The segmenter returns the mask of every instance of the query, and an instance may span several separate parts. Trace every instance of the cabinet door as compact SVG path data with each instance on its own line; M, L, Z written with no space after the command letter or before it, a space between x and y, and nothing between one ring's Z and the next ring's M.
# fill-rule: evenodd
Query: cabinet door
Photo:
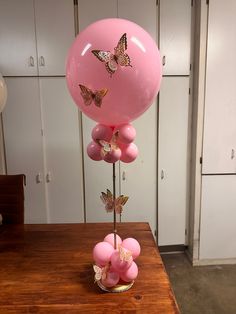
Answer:
M122 221L148 221L154 234L156 229L157 211L156 197L157 191L156 167L157 153L157 143L156 139L157 135L157 111L156 102L148 109L148 111L132 123L136 129L137 133L137 137L135 141L139 150L139 154L136 160L130 164L120 163L121 179L121 194L128 195L130 198L124 207L124 211L122 215ZM149 0L147 1L133 1L118 0L118 14L119 18L129 19L138 24L151 34L154 39L156 38L156 1Z
M0 65L1 73L5 76L26 76L37 75L37 67L36 48L35 37L34 14L33 0L23 0L19 1L13 0L0 0L0 44L1 42Z
M202 192L201 211L200 234L200 259L213 259L236 258L236 216L236 175L218 175L210 176L202 176Z
M100 195L102 191L106 192L106 188L112 190L112 165L102 161L98 162L92 161L87 155L86 150L87 146L91 141L91 132L96 123L84 115L83 116L83 131L84 153L85 190L86 222L101 222L106 221L111 222L113 218L112 213L106 213L103 203L100 199ZM79 30L81 31L90 24L98 20L106 18L117 17L117 0L79 0L78 3L79 25ZM118 167L116 167L116 184L118 187L119 180L118 171Z
M206 82L205 105L204 132L203 145L203 173L236 173L236 88L236 78L235 74L236 64L235 52L236 48L236 38L235 34L236 22L235 18L236 6L236 2L232 0L225 2L218 0L209 1L208 33L207 48Z
M4 134L6 151L7 171L8 174L18 174L22 173L26 175L25 200L25 223L47 223L47 214L45 200L45 195L43 155L41 124L41 114L39 100L38 79L34 78L7 78L6 82L8 89L8 98L6 106L3 113Z
M180 0L176 1L170 0L160 0L160 50L163 60L163 75L189 75L190 61L190 47L191 25L191 0Z
M73 102L68 92L64 78L40 78L40 96L42 105L44 138L46 162L46 171L45 175L47 190L47 198L49 210L49 222L53 223L72 222L83 222L82 185L82 171L80 154L81 152L81 146L79 134L78 117L78 111L76 106Z
M59 75L65 75L65 66L68 50L72 43L75 35L74 24L74 11L73 0L35 0L35 19L36 27L37 47L38 57L39 75L48 75L52 76Z
M147 31L152 37L156 42L157 31L156 33L156 25L157 11L156 0L128 0L130 1L124 0L118 0L118 17L121 18L130 20L139 25Z
M185 237L186 219L188 199L188 156L189 108L188 97L189 81L188 77L164 77L162 83L159 100L159 129L158 150L159 154L158 159L158 245L174 245L185 244Z
M101 19L110 18L116 18L117 16L117 0L98 0L100 1L94 0L78 0L78 5L79 27L79 31L81 31L89 25L94 22Z

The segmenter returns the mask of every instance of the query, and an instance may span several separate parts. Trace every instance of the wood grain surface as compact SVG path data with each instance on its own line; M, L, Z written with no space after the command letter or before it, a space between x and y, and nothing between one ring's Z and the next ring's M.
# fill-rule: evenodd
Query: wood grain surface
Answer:
M144 223L118 223L118 233L122 238L133 237L141 243L141 254L136 261L139 267L139 274L132 288L128 291L116 294L102 292L94 282L92 251L95 244L103 240L106 235L112 231L112 223L89 223L85 224L73 224L23 225L6 225L0 227L0 314L17 313L64 313L158 313L180 313L172 292L168 278L148 224Z

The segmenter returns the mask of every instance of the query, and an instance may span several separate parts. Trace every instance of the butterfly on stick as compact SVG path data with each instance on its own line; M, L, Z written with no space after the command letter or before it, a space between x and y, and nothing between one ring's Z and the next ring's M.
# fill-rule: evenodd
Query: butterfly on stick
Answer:
M125 52L127 49L127 37L126 33L124 33L119 40L118 44L117 45L114 49L114 54L109 51L97 50L92 50L92 52L100 61L105 63L105 65L106 69L111 76L115 73L118 68L118 64L120 66L131 66L132 68L131 61L129 55Z
M79 84L80 89L81 91L81 95L83 99L85 105L87 106L91 105L92 102L94 102L95 106L99 107L99 108L101 107L103 98L104 98L108 91L109 90L105 88L97 91L93 91L87 87L83 85Z
M102 201L105 205L105 208L107 212L111 212L115 210L117 214L121 214L123 210L123 206L125 205L129 198L128 196L121 195L114 200L114 199L113 195L109 189L107 189L107 193L103 192L101 192L102 194L100 197Z
M95 274L94 278L95 282L102 280L100 279L104 280L106 279L108 270L109 270L109 265L104 266L106 267L100 268L99 266L95 265L93 265L93 267Z

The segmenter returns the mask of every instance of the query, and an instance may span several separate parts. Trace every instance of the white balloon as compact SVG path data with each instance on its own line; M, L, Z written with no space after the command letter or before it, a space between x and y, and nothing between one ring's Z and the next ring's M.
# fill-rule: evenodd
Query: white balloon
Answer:
M0 113L2 112L5 106L7 98L7 89L4 78L3 77L0 72Z

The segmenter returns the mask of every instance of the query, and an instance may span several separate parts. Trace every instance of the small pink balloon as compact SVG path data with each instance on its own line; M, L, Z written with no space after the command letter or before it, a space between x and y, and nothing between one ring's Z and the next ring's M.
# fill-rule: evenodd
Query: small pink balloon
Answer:
M128 261L124 260L121 259L119 251L116 250L112 253L111 258L111 264L114 270L115 270L119 273L124 272L129 268L133 261L132 255ZM125 249L124 249L124 250L128 251Z
M122 243L122 247L125 248L131 252L132 254L133 259L136 259L140 254L141 250L139 242L136 239L132 238L128 238L124 239Z
M121 152L120 148L116 148L118 149L114 149L109 152L104 156L103 160L109 163L114 163L118 161L118 159L119 161L121 156Z
M136 131L134 127L130 124L124 124L115 128L114 133L117 132L118 132L118 141L125 144L129 144L133 142L135 138L136 134Z
M87 147L87 153L90 158L95 161L99 161L103 159L101 153L101 146L95 142L93 141L89 143Z
M103 140L107 142L110 142L111 139L113 134L113 129L111 127L100 124L98 124L93 128L92 133L92 137L95 142L98 140Z
M113 287L119 282L120 278L119 274L117 272L109 271L111 272L107 272L106 278L101 280L101 283L106 287Z
M111 233L107 235L104 239L104 241L110 243L114 248L114 233ZM117 248L120 244L121 246L122 240L118 234L116 236L116 240Z
M121 273L120 272L120 277L123 281L128 282L130 282L136 279L138 275L138 267L136 263L134 262L133 261L131 265L125 272Z
M122 153L120 159L122 161L126 163L128 163L132 162L137 158L138 154L138 150L137 146L133 143L128 144L130 145L122 145L121 150L122 148Z
M93 250L93 258L97 264L101 266L105 266L110 260L111 256L114 251L114 249L112 245L107 242L105 242L103 241L96 244Z

